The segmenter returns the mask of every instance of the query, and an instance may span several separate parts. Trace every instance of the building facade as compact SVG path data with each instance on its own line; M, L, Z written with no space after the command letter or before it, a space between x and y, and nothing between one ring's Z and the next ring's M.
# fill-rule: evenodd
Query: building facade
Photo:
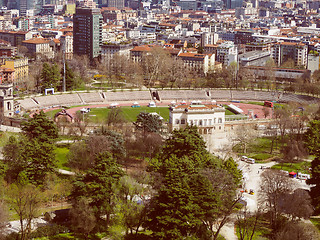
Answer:
M73 51L75 55L87 55L91 60L101 55L102 35L102 16L99 9L93 8L76 8L76 12L73 17L73 37L74 35L73 42Z
M271 51L274 62L279 66L280 66L284 63L289 60L293 60L296 67L297 66L302 66L307 67L308 46L307 45L303 43L289 42L280 42L274 44Z
M73 34L71 32L67 32L66 34L61 36L60 39L61 47L62 51L64 51L66 60L67 59L72 59L73 57Z
M169 126L170 130L177 130L185 128L187 125L192 126L197 126L201 134L214 134L224 132L225 118L225 111L224 107L213 104L203 104L199 101L195 101L188 105L181 105L175 106L170 108L169 119Z
M41 38L32 38L34 39L27 40L22 42L23 46L24 46L28 49L28 53L33 57L38 59L42 57L42 56L46 56L48 58L53 58L54 56L54 52L50 46L50 40L45 39Z
M24 82L25 82L28 76L29 71L28 58L19 57L15 57L17 58L6 59L4 65L1 66L7 68L14 70L15 74L14 79L15 77L15 83Z
M233 42L223 42L217 49L217 53L216 60L226 66L230 65L233 62L237 62L237 48L234 44Z
M103 59L107 60L111 60L114 55L117 54L121 55L126 56L129 58L130 54L130 50L132 49L132 45L130 44L105 44L103 45L102 46L102 50L101 55Z

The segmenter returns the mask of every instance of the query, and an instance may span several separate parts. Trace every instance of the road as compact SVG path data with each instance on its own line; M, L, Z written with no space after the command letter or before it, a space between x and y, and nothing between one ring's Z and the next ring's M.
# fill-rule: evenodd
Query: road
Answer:
M246 163L242 161L238 160L237 162L239 166L242 171L245 178L244 181L244 188L248 190L252 189L256 192L253 196L248 193L243 193L243 199L247 201L247 210L251 212L256 212L258 205L258 198L259 194L258 192L260 185L261 174L264 170L260 168L262 167L267 168L271 167L276 164L276 162L272 162L261 164L262 163L250 164ZM228 240L234 240L238 239L235 233L235 228L234 224L236 219L236 215L231 216L231 221L223 227L221 231L221 235L225 237ZM300 188L309 190L310 186L306 184L305 180L292 179L296 184L296 188ZM233 158L236 159L238 158Z

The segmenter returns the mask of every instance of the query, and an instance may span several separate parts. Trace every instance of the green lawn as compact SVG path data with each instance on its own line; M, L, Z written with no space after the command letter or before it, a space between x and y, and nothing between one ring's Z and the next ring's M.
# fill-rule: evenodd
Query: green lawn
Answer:
M265 240L269 239L266 237L269 233L270 235L270 229L267 228L268 224L269 223L265 220L263 219L259 219L254 234L252 239L255 240ZM239 239L240 239L240 230L238 224L236 224L236 233ZM250 224L253 224L254 220L252 217L252 219L247 221L249 221L249 223L248 223L250 227L254 227ZM249 230L249 236L252 232L252 229ZM243 239L251 239L247 237L246 237ZM251 220L253 222L250 222Z
M55 152L56 156L55 156L57 163L58 168L61 169L66 170L70 170L69 166L68 168L67 165L67 155L69 151L69 149L65 147L57 147L55 150Z
M168 107L161 107L151 108L144 106L137 108L125 107L121 107L124 117L127 121L131 122L136 121L137 115L141 112L157 112L160 116L164 118L164 121L169 121L169 111ZM110 112L110 109L106 108L92 108L90 112L88 114L90 122L91 121L97 123L105 121L109 112Z
M13 136L18 137L19 135L19 133L8 132L4 132L0 131L0 147L3 147L8 141L10 136Z
M253 158L259 161L263 161L270 158L277 156L280 154L279 148L279 144L274 143L273 153L271 154L270 155L271 145L271 138L265 137L261 137L263 138L257 138L250 143L247 147L247 153L243 153L241 148L239 144L234 147L233 151L238 153L238 155L245 155L249 157Z
M284 170L289 172L294 171L294 172L309 173L309 168L311 167L311 163L309 162L301 161L303 162L295 163L280 163L273 166L272 165L272 169L277 169Z
M121 107L124 116L127 121L131 122L136 121L136 118L140 112L157 112L160 116L164 118L164 121L169 121L169 111L168 107L159 107L151 108L146 106L142 106L138 108L132 108L129 106L124 106L126 107ZM88 115L91 122L100 123L105 121L110 109L104 107L102 108L91 108L91 111L86 115ZM50 111L45 114L52 119L53 119L55 114L60 111L62 110L60 109ZM73 106L69 108L77 107L79 106Z
M264 102L258 102L250 101L248 102L244 102L244 103L256 105L264 106Z
M310 218L310 220L316 228L320 231L320 218Z

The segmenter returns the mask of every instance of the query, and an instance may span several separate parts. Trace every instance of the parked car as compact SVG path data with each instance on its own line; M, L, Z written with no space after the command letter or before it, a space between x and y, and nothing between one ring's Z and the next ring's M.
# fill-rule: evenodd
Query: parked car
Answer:
M156 107L156 105L154 101L151 101L148 105L148 107Z
M248 159L248 157L244 156L242 156L241 159L241 161L245 161L245 163Z
M134 102L131 106L132 108L136 108L140 107L139 103L138 102Z

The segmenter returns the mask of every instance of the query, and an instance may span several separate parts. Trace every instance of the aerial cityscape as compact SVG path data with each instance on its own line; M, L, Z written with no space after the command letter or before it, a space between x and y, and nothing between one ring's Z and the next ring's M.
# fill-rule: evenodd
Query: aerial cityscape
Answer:
M0 240L64 240L69 239L144 240L320 240L320 0L59 0L0 0Z

